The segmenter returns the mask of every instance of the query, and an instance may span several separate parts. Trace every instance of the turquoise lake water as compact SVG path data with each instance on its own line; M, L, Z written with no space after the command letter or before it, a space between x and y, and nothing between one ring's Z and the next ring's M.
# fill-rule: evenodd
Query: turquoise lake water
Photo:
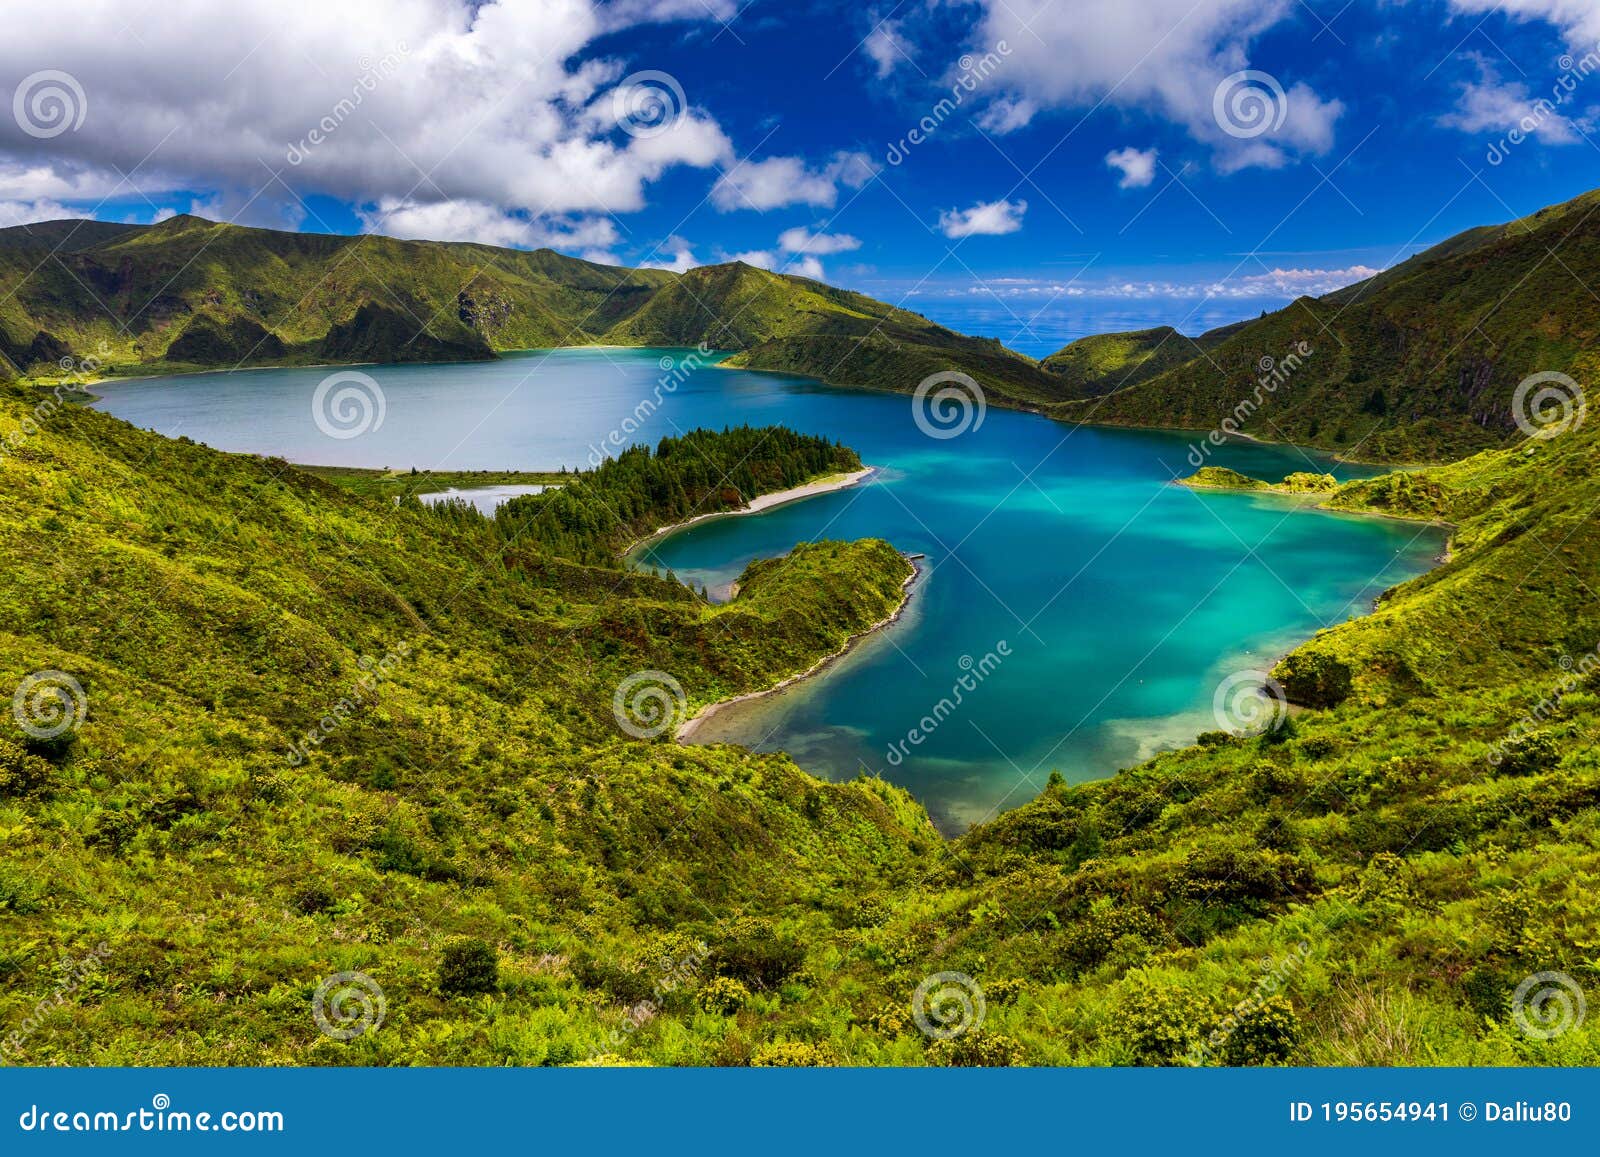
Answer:
M903 551L927 556L906 615L817 678L717 714L696 737L789 752L807 769L835 779L876 772L911 789L946 830L956 830L1037 795L1053 768L1073 780L1101 777L1215 726L1212 694L1234 671L1265 669L1298 640L1368 610L1379 591L1424 572L1443 547L1441 532L1412 524L1311 512L1278 497L1189 491L1170 482L1190 472L1190 435L1066 427L1036 416L990 409L979 427L944 441L921 432L907 396L839 389L792 377L704 367L661 389L685 350L581 350L523 353L490 363L362 368L382 393L382 422L353 437L331 437L315 419L312 401L327 369L244 371L103 385L101 408L148 428L230 450L276 454L301 463L431 469L544 469L586 466L616 432L639 442L701 426L780 423L851 444L880 474L867 484L748 516L707 521L651 546L643 559L713 589L724 588L748 562L814 538L884 537ZM1272 480L1299 468L1358 474L1292 447L1231 444L1215 450L1209 461ZM957 710L938 709L965 675Z

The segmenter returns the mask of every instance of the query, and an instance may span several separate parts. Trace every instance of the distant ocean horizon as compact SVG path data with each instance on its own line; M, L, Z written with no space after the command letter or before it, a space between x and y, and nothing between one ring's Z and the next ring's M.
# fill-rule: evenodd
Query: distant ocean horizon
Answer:
M903 302L891 295L886 298L960 333L998 339L1009 348L1037 359L1048 356L1074 340L1098 334L1148 329L1168 324L1189 337L1288 306L1292 297L1217 298L1208 301L1192 298L1070 298L1047 304L1048 298L1021 296L1014 298L978 297L969 299L930 295L907 297Z

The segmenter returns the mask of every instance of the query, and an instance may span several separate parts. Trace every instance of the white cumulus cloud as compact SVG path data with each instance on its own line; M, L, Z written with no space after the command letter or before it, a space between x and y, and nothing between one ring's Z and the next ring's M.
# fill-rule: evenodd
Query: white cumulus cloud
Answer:
M874 26L862 43L862 49L873 63L878 77L886 77L901 63L909 58L906 43L902 37L899 22L885 19L881 20L873 14Z
M781 233L778 240L781 248L789 253L806 253L821 256L856 250L860 248L860 240L848 234L834 234L814 233L803 227L794 227Z
M945 236L954 239L978 235L1003 235L1020 231L1028 203L1022 200L1012 201L1003 199L992 202L979 203L965 210L949 210L941 212L938 224Z
M703 263L696 259L688 242L681 237L671 236L660 246L660 251L667 255L665 259L656 258L642 262L640 267L662 269L677 273L683 273Z
M1591 0L1449 0L1452 9L1469 16L1498 13L1517 20L1542 20L1560 29L1574 46L1581 43L1591 48L1600 37L1600 5Z
M713 186L711 201L721 211L748 209L760 211L796 204L830 208L837 204L840 186L856 190L873 178L879 167L869 156L859 152L839 152L819 169L811 169L800 157L778 156L759 161L743 161L726 172Z
M359 214L367 231L406 239L448 241L473 241L490 245L525 248L548 246L594 250L613 246L618 240L616 227L609 218L593 217L564 221L552 218L533 218L504 211L494 205L477 201L420 202L385 197L375 209Z
M1223 80L1250 67L1249 51L1256 38L1299 10L1295 0L1116 0L979 0L983 11L972 41L981 47L1005 41L1010 51L990 84L1003 88L1002 102L991 106L990 115L996 126L1030 118L1044 108L1088 110L1103 105L1162 117L1181 125L1195 139L1212 147L1220 169L1283 165L1296 154L1320 154L1330 149L1343 106L1290 77L1278 78L1287 99L1275 129L1246 139L1226 132L1215 113L1213 100Z
M1470 133L1504 133L1515 129L1546 144L1574 144L1582 139L1578 129L1568 117L1559 111L1548 96L1534 97L1525 83L1501 80L1497 72L1487 60L1479 59L1480 79L1463 84L1455 109L1438 120L1441 125Z
M639 60L598 55L597 40L630 24L667 19L712 20L731 13L731 0L488 0L169 0L157 18L138 19L137 36L123 27L133 17L107 0L7 0L0 75L16 81L48 68L69 75L81 90L82 124L47 138L30 135L11 115L0 117L0 169L55 200L108 194L130 172L133 190L197 190L210 210L251 223L304 223L304 200L317 193L360 206L396 205L426 228L474 221L496 238L540 237L535 218L565 222L640 209L649 185L672 167L708 168L731 164L735 151L720 126L675 82L635 78L620 101L615 91L624 76L671 66L671 52ZM668 111L659 131L631 132L627 114L644 86L653 85Z
M1105 158L1106 164L1121 174L1117 185L1123 189L1143 188L1149 186L1154 180L1157 149L1140 150L1131 146L1108 152Z

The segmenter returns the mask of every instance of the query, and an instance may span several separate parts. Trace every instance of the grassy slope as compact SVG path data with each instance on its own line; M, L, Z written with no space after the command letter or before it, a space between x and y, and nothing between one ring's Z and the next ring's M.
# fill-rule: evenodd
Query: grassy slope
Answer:
M343 967L378 969L402 1025L372 1059L471 1057L506 1048L528 1061L581 1056L616 1019L535 962L610 943L631 952L669 926L724 940L720 926L748 904L770 913L909 859L934 838L925 817L899 792L880 784L821 785L782 760L627 740L612 721L612 688L637 669L672 671L692 708L805 667L896 606L908 565L883 543L812 545L729 606L711 609L674 583L534 558L415 506L366 502L276 462L226 456L134 431L91 411L62 414L0 463L0 547L7 561L0 610L0 668L9 687L37 668L70 670L88 690L93 711L70 755L35 778L8 733L4 740L0 870L0 1024L34 1002L62 947L107 940L117 964L95 999L33 1042L29 1056L152 1061L353 1059L305 1028L306 983ZM439 941L469 931L503 945L522 993L517 1014L468 1027L451 1002L428 994ZM286 764L287 745L354 689L361 656L404 655L376 697L297 768ZM800 596L822 583L850 585L852 600ZM8 431L22 413L9 396L0 405ZM553 1038L545 1032L565 1008L574 1019Z
M1294 694L1328 703L1266 740L1214 736L1098 783L1061 787L950 844L903 793L873 781L827 786L780 757L631 740L613 726L609 700L620 677L645 668L674 673L691 706L773 681L894 607L906 564L883 543L816 545L748 574L739 600L711 609L671 583L539 557L487 536L487 523L364 500L279 464L164 441L93 412L66 411L0 461L0 683L46 667L70 671L86 686L92 710L73 748L47 762L0 743L0 1024L16 1024L57 984L59 956L107 943L106 964L24 1043L28 1062L571 1063L595 1050L653 1063L1165 1062L1181 1059L1259 985L1262 959L1308 952L1280 993L1218 1045L1220 1060L1395 1063L1600 1062L1593 1024L1541 1043L1509 1026L1509 996L1523 976L1554 969L1596 981L1600 693L1575 678L1506 764L1486 758L1600 641L1599 443L1590 429L1439 470L1343 486L1329 503L1455 522L1456 559L1393 593L1373 616L1322 634L1277 671ZM955 1046L929 1046L910 1025L908 998L922 977L947 969L975 975L988 993L987 1024ZM316 982L342 968L366 971L385 988L390 1016L382 1030L345 1045L318 1035L307 1009ZM375 699L295 768L285 746L352 690L360 657L394 654L408 648ZM441 943L461 933L495 945L504 982L492 997L449 997L435 983ZM647 1024L626 1030L628 1010L701 939L712 955ZM23 410L6 394L0 424L12 431Z
M1366 459L1400 461L1444 460L1516 440L1511 401L1518 382L1537 371L1565 372L1582 382L1595 380L1600 319L1584 280L1600 261L1600 196L1590 194L1508 225L1469 231L1373 279L1319 300L1306 298L1237 330L1203 356L1105 398L1062 406L1061 416L1124 424L1215 429L1259 383L1263 358L1280 363L1303 341L1315 350L1240 428L1254 435L1346 451Z
M1151 329L1089 336L1070 343L1040 363L1042 369L1061 378L1084 396L1097 396L1136 385L1172 368L1189 362L1223 339L1220 335L1207 334L1197 338L1189 338L1168 325Z
M866 296L736 263L676 274L597 265L544 250L529 252L480 245L289 233L229 226L183 215L150 228L62 222L0 230L0 372L14 377L18 368L43 381L59 375L62 358L97 358L102 374L324 362L467 360L492 357L497 350L605 343L635 345L707 345L737 352L729 364L807 374L832 382L909 390L930 373L963 369L994 393L994 401L1027 404L1075 396L1069 387L995 341L965 337Z

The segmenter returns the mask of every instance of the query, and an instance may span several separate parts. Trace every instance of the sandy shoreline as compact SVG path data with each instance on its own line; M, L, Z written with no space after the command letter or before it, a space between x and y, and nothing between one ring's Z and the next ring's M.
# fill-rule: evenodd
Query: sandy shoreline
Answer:
M704 722L726 707L768 696L818 674L844 657L863 641L899 620L909 606L915 585L925 572L915 559L910 559L912 570L903 583L903 596L895 610L887 617L850 636L839 649L821 658L805 671L786 677L770 687L717 701L702 708L692 717L679 725L674 734L674 739L681 744L691 743L694 734Z
M709 519L736 517L758 513L785 504L822 494L853 487L868 479L879 472L877 467L866 466L859 470L828 480L814 482L791 488L758 496L742 509L710 512L680 522L663 526L626 547L621 553L624 558L628 558L644 547L690 526Z

